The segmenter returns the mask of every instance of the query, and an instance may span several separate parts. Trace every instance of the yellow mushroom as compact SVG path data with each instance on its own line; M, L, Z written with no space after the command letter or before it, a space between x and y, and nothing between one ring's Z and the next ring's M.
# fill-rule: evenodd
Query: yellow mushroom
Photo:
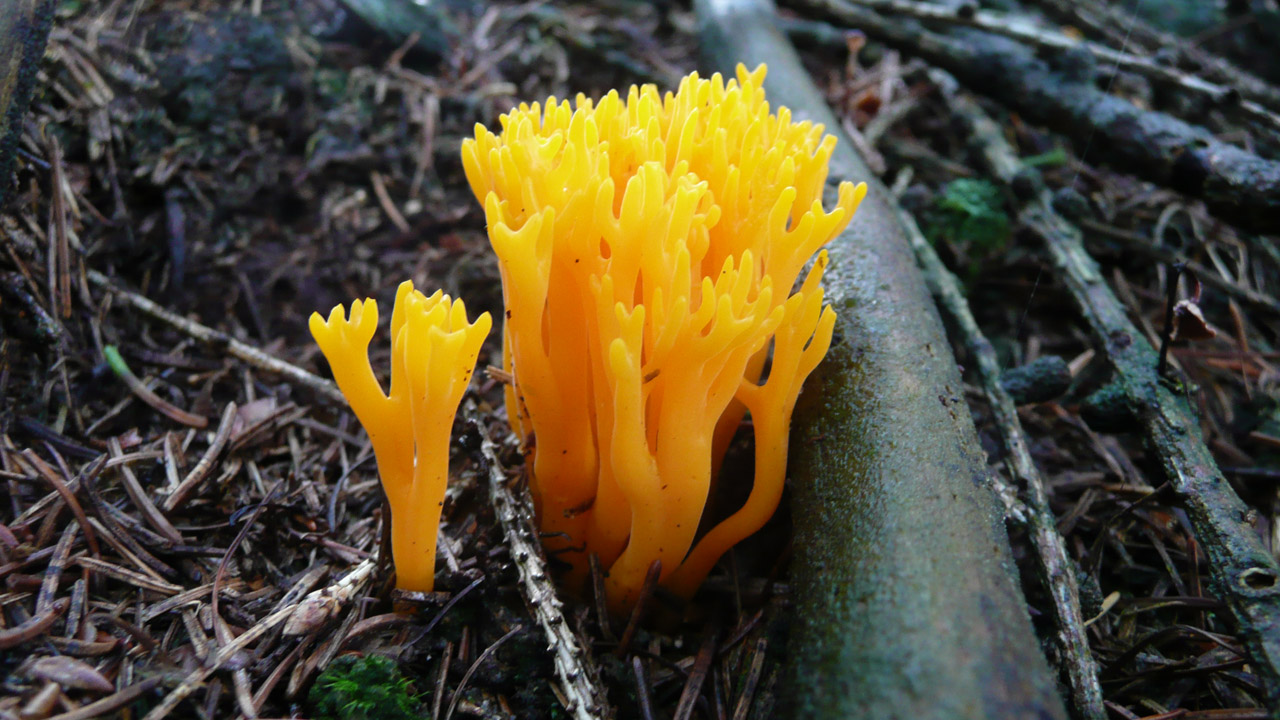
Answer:
M821 206L834 139L809 122L794 123L785 107L771 112L761 87L766 70L739 67L736 79L685 77L676 93L661 94L651 85L601 97L522 105L500 118L502 131L497 135L478 125L461 150L468 182L485 209L491 243L497 255L504 291L503 365L513 378L506 397L510 425L526 446L530 481L548 546L570 565L567 580L580 587L589 553L595 553L608 572L606 587L611 607L620 613L630 608L651 563L661 561L661 583L684 596L691 594L725 550L763 525L776 509L784 482L790 412L802 383L830 345L834 313L823 305L819 281L827 261L823 254L795 293L791 292L806 263L849 222L866 189L842 182L831 212ZM753 420L758 468L746 506L698 540L697 531L728 443L749 411Z
M467 321L465 304L438 291L429 297L415 290L411 281L405 281L398 288L391 324L392 343L390 393L385 393L373 372L367 352L378 323L377 303L371 299L353 301L348 318L341 305L335 307L326 322L318 312L310 317L310 330L330 364L336 383L369 436L391 512L391 544L399 589L428 592L433 588L437 533L448 477L450 435L457 409L474 370L480 349L491 327L491 317L485 312L474 323Z

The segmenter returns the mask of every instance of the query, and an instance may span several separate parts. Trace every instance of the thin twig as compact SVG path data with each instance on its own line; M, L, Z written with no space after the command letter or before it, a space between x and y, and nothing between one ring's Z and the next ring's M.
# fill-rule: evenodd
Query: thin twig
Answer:
M425 636L431 632L435 627L460 601L483 583L486 578L482 575L474 580L460 591L454 594L435 616L422 628L421 635Z
M380 205L391 221L401 233L406 234L411 233L411 227L406 220L403 215L395 205L388 192L382 175L376 171L371 171L370 176L372 186Z
M298 384L306 387L335 402L345 403L345 399L334 383L232 338L224 333L178 315L136 293L120 288L100 272L90 270L87 274L89 280L95 285L111 293L119 300L151 317L166 323L197 340L225 347L229 354L254 367L280 375Z
M445 687L454 647L452 641L446 641L445 650L441 655L440 669L437 678L432 706L431 720L439 720L441 707L445 693Z
M522 626L517 625L510 630L481 653L468 669L453 692L449 706L445 714L445 720L451 720L464 689L476 670L489 657L503 644L522 630Z
M473 403L467 402L464 413L481 438L480 453L488 474L490 501L501 524L519 573L521 589L532 612L548 639L560 688L568 701L568 711L575 720L602 720L614 714L604 700L605 695L600 685L599 674L586 650L562 611L562 605L551 582L542 547L534 531L532 505L526 493L520 500L508 487L503 467L497 456L497 448L483 424Z

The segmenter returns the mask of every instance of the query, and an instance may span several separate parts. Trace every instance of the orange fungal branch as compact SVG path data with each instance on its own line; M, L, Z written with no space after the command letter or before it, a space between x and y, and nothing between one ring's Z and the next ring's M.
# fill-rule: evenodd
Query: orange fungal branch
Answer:
M822 253L796 289L803 267L851 220L866 187L842 182L830 212L821 205L834 141L819 125L793 122L785 106L772 113L762 88L765 66L750 72L740 65L735 79L685 77L677 92L661 95L653 86L631 87L626 94L520 106L502 117L499 135L479 125L461 151L468 182L482 204L502 277L506 317L503 329L503 366L513 379L505 395L509 422L524 444L542 531L559 558L569 561L568 581L581 585L590 552L607 568L606 591L614 612L629 610L653 560L661 560L663 586L689 597L728 547L761 528L776 509L784 485L790 416L802 384L830 346L834 319L818 285L827 261ZM746 505L698 538L698 532L724 452L748 412L757 446L755 475Z
M325 321L317 312L310 317L310 330L329 362L337 384L371 439L384 490L391 508L391 541L398 588L429 593L433 587L437 534L448 477L450 433L459 403L474 371L480 348L492 325L488 313L481 314L474 323L467 321L465 304L439 291L427 298L409 280L398 287L391 323L392 346L390 392L385 394L373 372L367 352L378 323L377 303L371 299L353 301L348 318L339 304Z

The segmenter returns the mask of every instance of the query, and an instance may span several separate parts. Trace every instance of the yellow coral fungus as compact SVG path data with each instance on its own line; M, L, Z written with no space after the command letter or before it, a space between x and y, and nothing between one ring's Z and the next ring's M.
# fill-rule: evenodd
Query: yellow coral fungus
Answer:
M511 426L525 444L542 529L579 582L588 553L596 553L608 571L606 590L614 611L629 609L651 563L661 561L661 583L688 597L726 549L762 526L776 509L784 481L790 416L801 384L829 347L835 315L823 305L819 281L827 261L822 254L798 290L791 292L805 264L849 222L866 188L842 182L830 213L821 206L834 139L819 125L793 122L785 106L771 113L762 88L765 66L751 72L740 66L735 81L689 75L673 95L645 85L601 98L523 105L501 117L502 133L495 135L480 125L463 146L464 169L474 194L483 203L503 282L506 317L503 331L504 367L513 377L505 398ZM753 419L757 461L754 483L745 506L697 540L713 478L730 439L748 411Z
M378 323L377 303L371 299L353 301L348 319L341 305L335 307L326 322L318 312L310 317L310 330L331 366L335 380L369 436L391 512L391 541L398 588L429 593L433 587L437 533L448 477L449 439L456 411L473 372L481 346L492 324L488 313L481 314L474 323L468 322L464 303L438 291L429 297L415 290L410 280L398 287L391 323L392 342L390 392L385 394L373 372L367 350Z

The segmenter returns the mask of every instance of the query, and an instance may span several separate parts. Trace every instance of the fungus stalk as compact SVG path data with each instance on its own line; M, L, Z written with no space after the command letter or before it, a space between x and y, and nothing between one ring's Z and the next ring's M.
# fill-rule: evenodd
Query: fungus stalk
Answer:
M408 280L398 287L390 328L392 340L390 392L385 394L369 362L368 347L379 323L376 300L354 301L347 318L341 305L334 307L327 321L315 312L310 319L311 332L331 366L335 380L371 440L382 484L391 509L391 546L399 589L428 592L433 589L437 534L448 476L450 434L457 409L474 369L481 346L492 324L487 312L468 323L464 302L438 292L427 298Z

